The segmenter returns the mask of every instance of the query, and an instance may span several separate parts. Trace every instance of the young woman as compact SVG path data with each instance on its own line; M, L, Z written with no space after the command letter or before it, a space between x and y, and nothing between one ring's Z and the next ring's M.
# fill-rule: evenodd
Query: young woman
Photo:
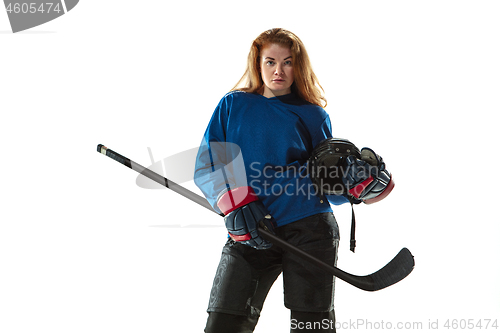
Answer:
M218 105L207 128L198 153L195 170L195 182L215 209L225 214L225 223L230 236L224 247L211 292L208 310L209 314L205 332L253 332L269 290L279 274L283 273L285 306L291 310L290 332L335 332L334 297L334 277L260 238L257 228L259 224L292 244L332 265L336 263L339 230L329 203L341 204L349 201L343 196L319 196L313 191L314 187L307 173L306 165L312 151L321 141L332 136L329 116L323 108L327 104L302 42L293 32L282 29L272 29L262 33L254 40L249 53L246 72L233 90L224 96Z

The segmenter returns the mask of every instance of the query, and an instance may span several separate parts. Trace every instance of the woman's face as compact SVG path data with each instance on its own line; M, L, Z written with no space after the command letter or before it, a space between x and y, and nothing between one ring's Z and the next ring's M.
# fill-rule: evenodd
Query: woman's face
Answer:
M262 79L264 83L264 90L263 95L268 98L287 94L291 92L291 86L294 80L292 61L292 54L290 49L276 44L271 44L266 46L262 49L260 54L261 58L260 69Z

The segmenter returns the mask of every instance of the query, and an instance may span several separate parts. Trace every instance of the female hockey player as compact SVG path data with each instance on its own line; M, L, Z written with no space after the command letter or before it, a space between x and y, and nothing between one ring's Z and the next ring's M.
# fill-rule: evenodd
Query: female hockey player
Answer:
M232 90L221 99L209 123L197 156L195 171L195 182L215 210L223 213L229 236L223 250L210 295L205 332L216 333L253 332L269 290L279 274L283 273L284 293L284 305L291 310L290 332L335 332L334 295L334 276L319 269L271 244L258 234L258 225L265 227L288 242L332 265L336 264L339 230L329 203L337 205L349 202L345 195L318 195L307 170L307 162L314 148L326 139L332 137L330 119L324 108L326 102L302 41L292 32L277 28L263 32L252 43L244 75Z

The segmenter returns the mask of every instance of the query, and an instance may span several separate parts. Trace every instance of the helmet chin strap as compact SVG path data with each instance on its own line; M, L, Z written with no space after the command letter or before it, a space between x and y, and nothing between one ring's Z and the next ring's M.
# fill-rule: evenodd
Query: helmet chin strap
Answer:
M355 215L353 205L353 198L349 197L349 199L351 206L352 215L351 222L350 241L350 251L355 252L356 243L355 236L356 223L355 219Z
M349 140L337 138L327 138L319 143L314 149L310 157L309 161L311 165L311 170L310 174L313 182L317 186L320 196L327 200L326 195L343 195L347 197L351 205L352 216L351 221L350 244L350 250L354 253L356 248L355 231L356 226L355 215L353 205L361 203L362 201L349 194L341 180L343 175L340 173L344 172L345 160L348 156L353 155L360 159L361 155L359 149Z

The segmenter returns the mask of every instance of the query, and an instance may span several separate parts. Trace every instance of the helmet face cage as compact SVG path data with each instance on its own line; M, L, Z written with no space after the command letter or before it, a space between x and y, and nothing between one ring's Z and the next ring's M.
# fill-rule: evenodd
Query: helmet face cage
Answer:
M346 170L346 159L350 154L360 159L360 153L357 147L348 140L335 138L328 138L320 143L312 152L310 160L310 175L319 193L329 195L342 195L348 193L342 181L342 177L349 170Z

